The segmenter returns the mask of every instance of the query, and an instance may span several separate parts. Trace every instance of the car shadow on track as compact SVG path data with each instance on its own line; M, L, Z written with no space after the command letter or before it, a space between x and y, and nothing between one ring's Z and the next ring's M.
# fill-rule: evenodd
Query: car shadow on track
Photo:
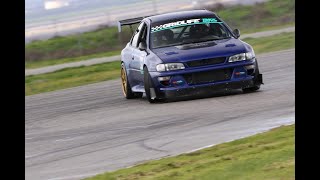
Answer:
M223 90L212 92L186 96L182 97L166 99L167 100L159 100L155 103L152 104L160 104L178 102L183 101L187 101L200 99L213 98L217 97L230 96L244 94L252 94L261 92L261 90L260 90L253 92L244 92L240 89L238 90ZM145 93L142 98L140 100L148 102L147 97L146 99Z

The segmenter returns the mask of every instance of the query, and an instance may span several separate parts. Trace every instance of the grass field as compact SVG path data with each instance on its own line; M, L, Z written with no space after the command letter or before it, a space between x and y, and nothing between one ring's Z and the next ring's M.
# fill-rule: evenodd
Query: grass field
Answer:
M226 143L221 144L208 148L189 153L163 159L150 161L130 168L122 169L88 178L85 180L130 180L139 179L143 180L152 179L163 180L168 179L207 180L252 180L279 179L288 180L295 179L295 125L289 125L276 128L264 133Z
M38 68L47 66L60 64L73 62L85 60L96 58L105 57L118 55L122 52L119 50L115 50L117 51L111 51L103 53L100 53L88 55L71 58L66 58L60 59L37 61L25 62L25 68L28 69Z
M46 92L73 87L114 79L120 77L120 61L116 61L114 62L100 64L84 67L70 68L50 73L30 76L25 77L25 95L31 95ZM285 33L277 35L268 37L258 38L248 38L243 40L252 45L254 49L256 54L292 48L296 47L295 46L295 38L294 33Z
M255 38L245 38L244 41L250 44L254 49L255 53L263 53L281 50L293 48L295 47L295 33L293 32L291 33L283 33L276 35L267 37Z
M29 61L25 62L25 68L28 69L39 68L54 65L66 63L74 62L91 59L94 58L108 57L111 56L120 55L121 51L119 50L114 50L116 51L112 51L101 53L99 53L93 54L70 58L54 59L38 61ZM264 27L256 30L258 30L257 32L265 31L270 30L279 29L283 28L290 27L294 26L294 24L286 24L288 25L283 25ZM242 32L241 32L242 34L244 33Z
M35 94L52 91L62 89L79 86L108 80L118 78L120 77L120 61L116 61L112 62L83 67L71 68L65 69L51 73L37 75L31 76L27 76L25 79L25 95L30 95Z
M232 28L237 28L241 30L245 33L254 32L258 29L258 30L262 28L273 26L277 26L281 25L291 24L295 22L295 0L271 0L264 3L260 3L253 6L237 6L225 9L217 10L211 9L214 11Z
M25 57L26 67L31 62L47 60L48 61L68 62L65 58L73 58L82 56L108 52L111 51L119 51L123 46L120 42L119 35L117 31L117 27L109 27L90 32L79 34L62 37L58 37L43 41L37 41L30 43L25 46ZM291 0L284 0L280 1L272 0L265 3L259 4L252 6L238 6L230 8L221 7L217 7L213 9L219 16L233 28L239 28L243 34L246 33L270 29L285 27L294 25L295 19L295 1ZM122 38L122 43L127 42L130 37L129 29L125 29ZM55 63L46 63L44 64L57 64ZM56 59L65 59L60 61ZM36 68L41 66L32 66ZM211 9L209 6L207 9Z
M48 40L41 41L37 41L30 43L25 46L25 62L31 62L38 61L49 60L53 61L57 59L72 58L87 55L110 52L111 51L119 51L121 48L119 44L118 34L117 27L108 27L103 29L85 33L53 38Z

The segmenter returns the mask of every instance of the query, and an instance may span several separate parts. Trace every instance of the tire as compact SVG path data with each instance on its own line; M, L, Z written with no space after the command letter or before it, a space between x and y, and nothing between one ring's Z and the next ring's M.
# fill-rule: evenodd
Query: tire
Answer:
M248 93L256 91L260 89L260 84L257 84L257 82L258 76L260 72L259 73L259 69L257 61L256 62L256 67L257 67L256 71L254 75L255 75L254 79L254 83L255 85L253 87L245 88L242 89L244 93Z
M255 86L248 88L246 88L242 89L244 93L248 93L256 91L260 89L260 85L255 85Z
M128 80L127 75L126 69L124 63L121 63L121 75L122 87L123 95L124 95L126 99L141 98L143 94L144 93L136 93L132 92L130 84Z
M144 67L144 84L146 96L148 100L150 103L154 103L156 102L156 98L152 99L151 97L150 88L153 88L153 84L147 68L148 67Z
M141 92L136 92L134 94L136 99L137 98L142 98L143 97L143 93Z

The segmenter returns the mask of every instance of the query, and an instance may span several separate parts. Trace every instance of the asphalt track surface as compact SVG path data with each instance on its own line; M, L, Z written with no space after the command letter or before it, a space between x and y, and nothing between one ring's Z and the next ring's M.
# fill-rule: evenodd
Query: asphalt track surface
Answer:
M26 97L25 112L25 166L26 172L25 176L27 180L60 179L79 179L99 173L133 165L144 161L187 152L210 145L216 144L261 132L281 125L294 123L295 105L295 51L292 49L284 51L258 55L260 70L264 75L264 84L259 92L245 94L240 90L216 93L205 98L199 97L165 103L149 104L145 98L129 100L123 98L120 85L120 79L47 93L40 94Z

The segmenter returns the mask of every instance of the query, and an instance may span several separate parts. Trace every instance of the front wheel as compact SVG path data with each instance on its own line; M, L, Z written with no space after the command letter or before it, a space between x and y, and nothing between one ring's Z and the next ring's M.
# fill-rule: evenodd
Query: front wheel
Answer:
M260 89L260 82L259 84L258 79L259 73L260 75L259 68L256 60L256 66L257 68L254 75L255 76L254 79L254 85L253 87L245 88L242 89L244 93L248 93L256 91Z
M149 73L147 67L144 67L144 84L146 96L149 102L151 103L155 103L156 101L156 96L152 81Z
M255 85L255 86L248 88L244 88L243 91L244 93L248 93L256 91L260 89L260 85Z

